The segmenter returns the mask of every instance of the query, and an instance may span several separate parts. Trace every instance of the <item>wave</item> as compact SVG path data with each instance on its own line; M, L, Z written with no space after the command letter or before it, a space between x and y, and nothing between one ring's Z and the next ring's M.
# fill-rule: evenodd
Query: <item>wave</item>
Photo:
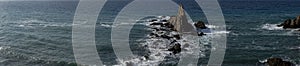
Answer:
M219 28L219 26L211 25L206 24L206 27L211 28Z
M114 26L106 24L102 24L99 26L106 27L112 27Z
M66 23L52 22L46 22L41 20L33 19L30 19L22 21L19 23L12 23L15 24L19 27L59 27L72 26L72 24L70 23Z
M283 28L281 27L276 26L279 24L267 24L269 23L262 25L261 27L262 29L271 30L283 30Z
M7 46L1 46L0 49L1 50L9 49L11 47Z

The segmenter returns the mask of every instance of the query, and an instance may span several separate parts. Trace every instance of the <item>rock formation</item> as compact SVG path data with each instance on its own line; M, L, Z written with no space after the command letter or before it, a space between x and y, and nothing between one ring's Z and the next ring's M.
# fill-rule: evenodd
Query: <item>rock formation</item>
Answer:
M204 29L208 28L205 26L205 23L201 21L198 21L198 22L193 25L197 28Z
M276 26L280 27L283 27L284 29L291 28L300 28L300 17L299 15L296 19L292 20L293 19L288 19L284 21L285 22Z

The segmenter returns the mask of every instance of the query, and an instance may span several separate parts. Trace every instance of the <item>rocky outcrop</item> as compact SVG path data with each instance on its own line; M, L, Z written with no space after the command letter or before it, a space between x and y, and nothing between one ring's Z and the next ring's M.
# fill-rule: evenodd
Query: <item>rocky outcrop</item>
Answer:
M269 58L266 60L268 61L263 64L267 64L269 66L295 66L295 64L291 62L287 61L283 61L283 59L279 58Z
M208 28L205 26L205 23L201 21L198 21L198 22L193 25L197 28L204 29Z
M288 19L284 21L285 22L276 26L280 27L283 27L284 29L291 28L300 28L300 16L296 17L298 18L291 20L293 19Z
M169 49L168 50L168 51L172 51L173 54L176 54L181 52L181 45L180 44L176 44Z

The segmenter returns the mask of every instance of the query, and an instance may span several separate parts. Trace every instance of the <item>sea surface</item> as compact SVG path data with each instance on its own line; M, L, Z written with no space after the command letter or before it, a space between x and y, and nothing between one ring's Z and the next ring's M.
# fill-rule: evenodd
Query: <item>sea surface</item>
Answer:
M75 61L72 49L72 24L74 15L78 1L0 1L0 66L71 66L75 64ZM293 19L300 15L300 1L274 1L270 0L264 1L236 1L232 0L228 1L224 0L219 0L220 5L226 22L227 31L221 33L227 33L227 47L226 52L222 66L256 66L257 62L270 57L280 57L297 64L300 64L300 32L290 29L288 31L275 26L281 23L285 20L290 18ZM131 0L120 1L118 0L108 0L101 12L99 14L98 20L96 24L96 42L98 53L104 64L109 66L114 65L119 65L123 61L118 61L111 44L111 30L114 20L123 7L133 1ZM140 20L135 20L136 22L130 32L129 41L130 47L134 55L142 56L148 52L148 49L141 45L147 43L147 34L151 33L149 27L145 26L145 21L150 18L161 16L169 16L176 15L178 7L174 6L175 7L163 8L162 15L160 10L153 10L153 15L150 15ZM184 8L191 18L190 22L196 22L200 20L205 22L209 25L203 12L196 2L192 0L183 1L177 0L173 0L178 4L183 4ZM210 52L210 47L201 47L202 53L198 62L199 66L207 64ZM158 62L155 64L164 65L174 65L175 60L166 58L168 61ZM163 4L160 6L165 6L164 2L157 2L155 3L149 3L154 5ZM209 42L201 41L205 43L199 45L209 45ZM210 25L213 28L218 26ZM129 16L120 16L124 18ZM152 8L144 8L148 10ZM127 24L126 22L121 24Z

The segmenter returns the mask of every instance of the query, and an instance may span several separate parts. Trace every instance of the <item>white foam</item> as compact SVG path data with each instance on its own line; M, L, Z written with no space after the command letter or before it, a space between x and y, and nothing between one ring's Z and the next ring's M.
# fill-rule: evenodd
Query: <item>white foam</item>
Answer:
M229 31L212 31L209 33L204 33L207 34L229 34L231 32Z
M9 48L11 47L6 46L2 46L1 45L0 50L4 50Z
M99 25L105 27L113 27L111 25L103 24Z
M206 25L206 27L211 28L219 28L219 26L211 25Z
M283 28L282 27L278 27L277 24L267 24L269 23L265 24L261 27L262 29L271 30L282 30Z
M19 23L17 23L17 26L20 27L61 27L68 26L72 26L72 24L57 22L46 22L41 20L33 19L30 19L22 21Z

